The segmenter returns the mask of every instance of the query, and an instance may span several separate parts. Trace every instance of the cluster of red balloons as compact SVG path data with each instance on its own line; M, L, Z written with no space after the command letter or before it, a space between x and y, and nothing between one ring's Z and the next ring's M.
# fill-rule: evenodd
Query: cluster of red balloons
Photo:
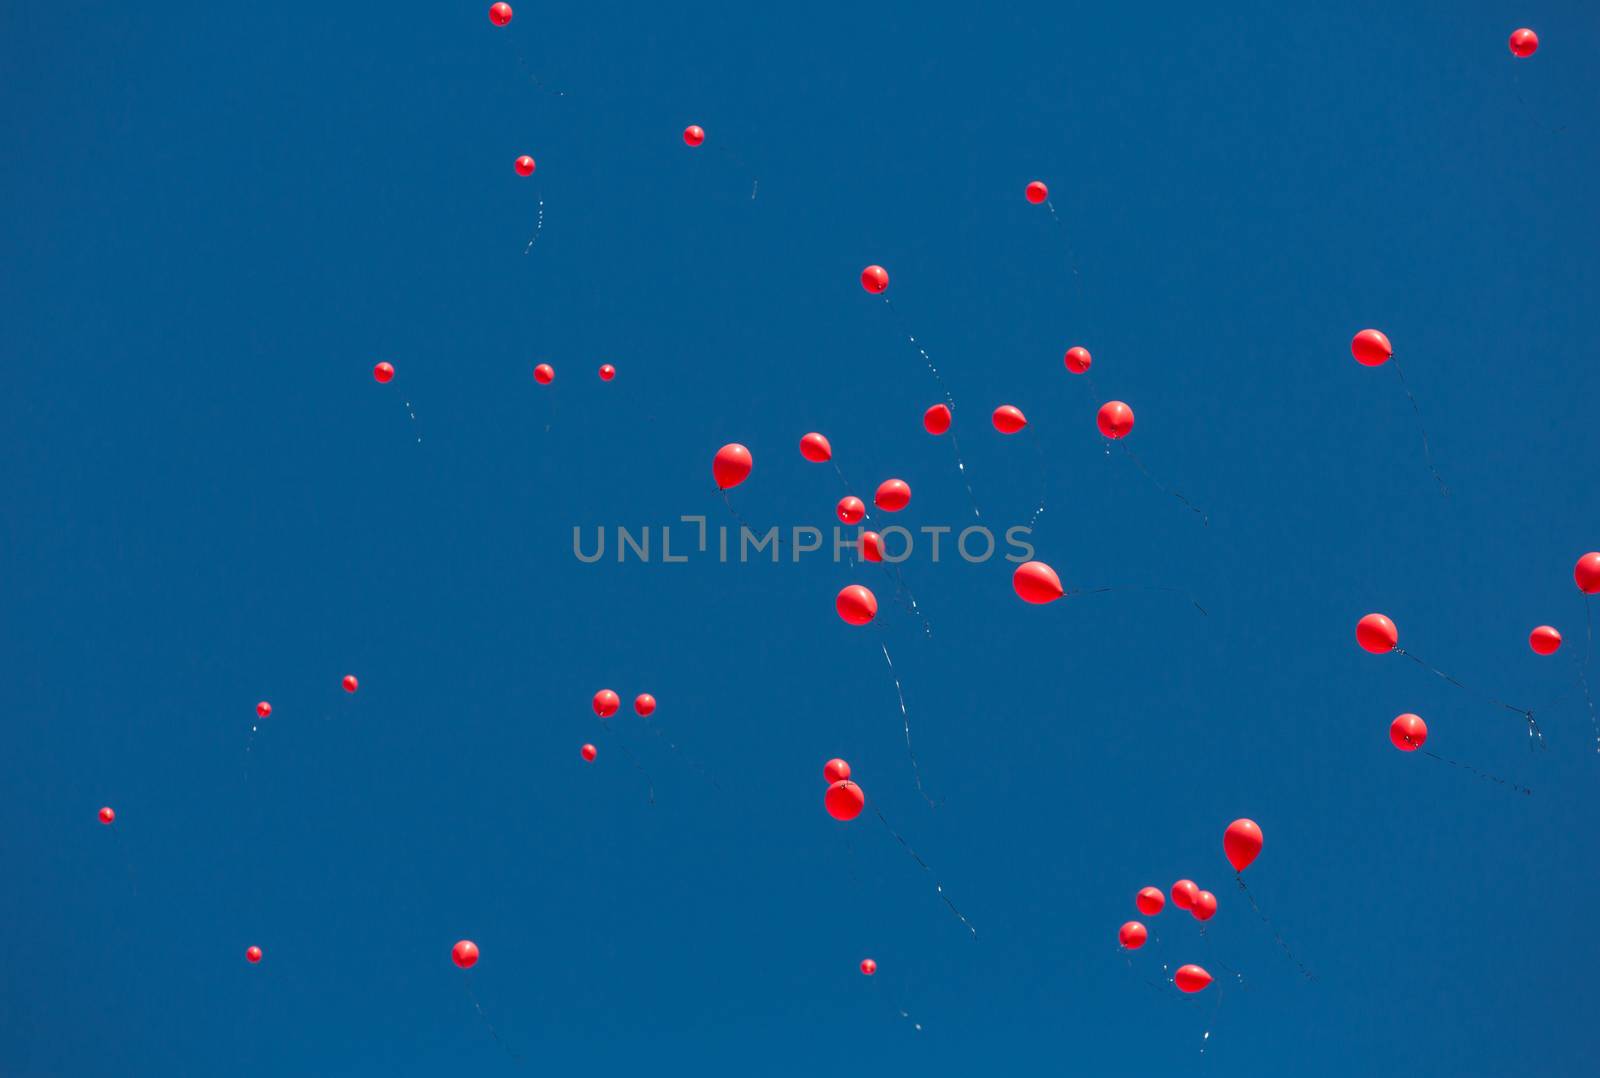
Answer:
M825 810L836 820L847 821L855 819L864 808L865 796L860 786L850 780L851 771L849 763L840 758L833 758L824 764L824 776L827 783L824 799ZM862 972L871 972L864 968Z
M621 700L618 694L610 689L602 689L594 694L592 701L593 710L602 720L617 714L621 705ZM640 717L649 717L656 709L657 703L653 695L646 693L638 694L633 703L634 710ZM580 749L580 756L587 762L593 762L598 754L596 747L590 743L584 743Z

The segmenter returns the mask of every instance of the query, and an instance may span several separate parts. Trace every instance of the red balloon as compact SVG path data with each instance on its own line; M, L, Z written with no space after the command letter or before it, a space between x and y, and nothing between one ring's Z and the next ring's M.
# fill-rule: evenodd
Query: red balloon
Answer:
M588 762L593 762L597 757L597 748L592 744L586 743L581 746L580 753L582 759Z
M1218 903L1216 896L1209 891L1199 890L1190 911L1195 918L1201 921L1207 921L1213 917L1217 911Z
M882 267L877 265L870 265L861 272L861 283L864 289L870 293L875 294L883 293L887 289L889 282L889 277L886 270Z
M1164 907L1166 899L1164 894L1156 887L1144 887L1136 894L1136 906L1140 913L1150 916L1158 915Z
M1013 586L1018 596L1026 602L1034 604L1044 604L1062 598L1064 591L1058 576L1051 567L1041 561L1029 561L1019 565L1013 573Z
M497 27L504 27L512 20L513 14L511 6L507 3L498 2L491 5L489 12L490 21Z
M1001 405L995 409L992 415L992 422L996 430L1007 435L1016 433L1023 429L1027 426L1027 421L1021 410L1012 405Z
M1389 735L1394 746L1402 752L1411 752L1422 747L1427 737L1427 726L1419 715L1407 713L1398 716L1392 721L1389 731Z
M1366 329L1357 333L1352 340L1351 347L1353 356L1360 364L1373 367L1382 365L1392 357L1393 351L1390 341L1383 332L1373 329Z
M617 693L609 689L603 689L594 694L592 705L596 714L602 718L606 718L615 714L620 709L620 699Z
M105 806L100 809L98 813L98 817L101 823L108 825L115 821L115 812L111 807Z
M863 531L860 536L859 543L860 555L863 561L877 563L883 562L885 550L883 536L873 531Z
M1537 50L1539 41L1536 33L1529 28L1520 28L1511 33L1508 44L1510 50L1517 58L1526 58L1532 56Z
M634 708L637 714L643 717L647 717L655 711L657 706L655 698L651 694L646 693L637 695L634 704Z
M1600 593L1600 552L1591 552L1582 556L1575 565L1574 574L1575 581L1580 590L1586 594L1593 594Z
M542 384L549 384L554 381L555 373L553 367L548 364L540 364L534 368L534 377L537 383Z
M1233 822L1227 827L1224 837L1224 848L1226 857L1237 872L1241 872L1251 864L1259 854L1264 844L1264 836L1258 825L1252 820L1241 818Z
M1213 981L1211 975L1199 965L1187 964L1178 968L1174 975L1174 983L1182 991L1186 993L1193 993L1201 991Z
M526 177L531 176L535 170L535 161L531 156L525 155L517 157L514 163L514 169L519 176Z
M381 384L387 384L393 379L395 371L393 366L387 362L380 362L374 368L374 379Z
M704 131L699 125L691 125L686 127L683 133L683 139L686 144L691 147L699 147L704 141L706 136Z
M616 374L616 370L614 366L610 364L604 364L599 367L598 373L601 380L608 382L614 379Z
M747 478L753 468L753 459L749 450L743 444L731 443L718 450L714 458L713 467L714 478L719 489L725 490L737 486Z
M1086 373L1090 369L1092 358L1088 350L1080 346L1074 346L1066 351L1064 358L1064 364L1071 373L1078 374Z
M823 463L831 460L831 445L826 437L820 433L812 432L803 436L799 443L800 453L805 460L815 463Z
M1122 947L1129 950L1136 950L1143 946L1149 936L1146 927L1138 921L1128 921L1123 924L1119 930L1119 941Z
M1356 636L1359 645L1365 650L1374 654L1385 654L1395 649L1398 643L1398 630L1394 623L1383 614L1371 613L1361 618L1357 625Z
M869 976L873 975L876 971L877 967L876 961L870 958L864 958L860 964L860 969L863 974Z
M247 961L253 964L261 962L263 952L258 946L250 946L246 952Z
M272 706L268 701L262 700L256 706L256 712L259 718L264 718L269 717L272 711Z
M836 609L840 617L851 625L860 626L871 622L877 613L878 605L874 594L862 585L850 585L840 591L836 599Z
M844 779L830 784L825 793L825 809L833 818L843 821L853 820L861 813L865 802L864 793L858 785L848 779Z
M876 491L874 500L877 507L887 512L896 512L905 508L911 499L911 490L908 484L902 480L891 478L880 484Z
M1025 196L1030 203L1035 204L1043 203L1048 198L1048 188L1043 182L1035 180L1027 184L1025 191Z
M952 418L951 409L945 404L936 404L925 411L923 418L923 424L928 433L934 435L941 435L949 430Z
M1539 655L1552 655L1561 647L1562 639L1561 633L1552 626L1540 625L1530 632L1529 643L1532 650Z
M342 680L342 686L347 693L354 693L358 690L359 684L358 679L353 675L345 675Z
M460 940L452 947L452 959L459 968L468 969L475 965L479 957L479 950L476 944L469 940Z
M1101 434L1110 439L1120 439L1130 432L1134 424L1134 414L1130 407L1121 401L1112 401L1102 405L1097 415L1097 423Z
M830 784L848 779L851 773L850 765L844 760L840 758L834 758L826 762L824 768L825 781Z
M837 503L836 513L840 521L848 525L859 523L865 517L865 505L857 496L846 496Z
M1182 879L1174 884L1171 889L1171 896L1175 905L1180 909L1187 910L1192 910L1193 905L1199 894L1199 888L1192 880Z

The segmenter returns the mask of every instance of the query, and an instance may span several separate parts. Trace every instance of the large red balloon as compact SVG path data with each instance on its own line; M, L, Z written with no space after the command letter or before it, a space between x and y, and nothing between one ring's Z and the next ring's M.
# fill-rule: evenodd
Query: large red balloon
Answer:
M860 585L849 585L840 591L836 599L836 609L840 617L849 624L857 626L864 625L872 621L878 611L878 605L875 597L869 589Z
M864 289L870 293L875 294L883 293L887 289L889 282L889 277L886 270L880 265L870 265L861 272L861 283Z
M1237 872L1241 872L1251 864L1260 853L1264 843L1264 836L1258 825L1252 820L1241 818L1233 822L1227 827L1224 837L1224 848L1226 857Z
M1025 191L1025 197L1031 204L1041 204L1048 198L1048 188L1043 182L1035 180L1027 184Z
M1164 907L1166 899L1164 894L1157 887L1144 887L1136 894L1136 906L1141 913L1150 916L1158 915Z
M1020 409L1012 405L1001 405L995 409L992 415L992 422L996 430L1004 434L1013 434L1019 432L1027 426L1027 421Z
M830 784L848 779L851 773L850 764L841 758L834 758L826 762L824 768L825 781Z
M1200 921L1207 921L1214 916L1218 908L1218 901L1214 894L1205 890L1199 890L1190 910L1193 916Z
M1199 892L1198 886L1191 880L1181 879L1174 884L1171 889L1171 896L1175 905L1180 909L1191 910Z
M620 699L617 693L609 689L603 689L595 693L592 702L593 709L598 716L606 718L615 714L620 709Z
M1201 991L1213 981L1211 975L1199 965L1187 964L1178 968L1174 975L1174 983L1182 991L1186 993L1193 993Z
M873 531L863 531L859 540L860 555L863 561L881 563L884 559L884 542L881 535Z
M864 793L858 785L847 779L843 779L830 784L825 793L825 809L833 818L844 821L853 820L861 813L865 802Z
M1013 586L1018 596L1026 602L1034 604L1046 604L1062 597L1064 591L1058 576L1051 567L1041 561L1029 561L1019 565L1013 573Z
M1103 405L1097 415L1097 425L1103 436L1112 439L1120 439L1130 432L1134 424L1134 415L1132 409L1122 401L1110 401Z
M836 515L841 522L848 525L859 523L865 517L865 506L860 498L851 495L841 498L836 507Z
M799 446L802 457L808 461L816 463L823 463L831 460L831 445L826 437L820 433L812 432L804 435L800 441Z
M1119 941L1122 947L1131 950L1136 950L1143 946L1149 936L1146 927L1138 921L1128 921L1123 924L1119 930Z
M353 675L345 675L342 680L342 686L347 693L354 693L358 690L359 684L358 679Z
M452 947L452 959L459 968L468 969L475 965L479 957L479 950L476 944L469 940L460 940Z
M1389 731L1389 735L1394 746L1402 752L1411 752L1422 747L1427 738L1427 726L1420 716L1409 713L1398 715L1392 722Z
M1537 50L1539 43L1537 34L1529 28L1519 28L1511 34L1508 43L1510 51L1518 58L1526 58L1532 56Z
M1593 594L1600 593L1600 552L1591 552L1582 556L1577 562L1574 569L1574 579L1580 590L1586 594Z
M749 450L743 445L736 443L730 443L718 450L714 458L713 467L714 478L719 489L725 490L737 486L747 478L753 468L753 459Z
M513 14L511 6L504 2L496 2L489 8L489 19L496 27L504 27L512 20Z
M691 147L699 147L704 141L706 137L703 128L697 125L690 125L684 129L683 136L684 142Z
M875 974L877 967L877 963L871 958L864 958L860 964L860 969L863 974L869 976Z
M588 762L593 762L597 757L597 750L594 744L586 743L581 746L580 754L583 759Z
M247 961L253 964L261 962L263 953L260 947L256 946L250 946L246 952Z
M111 807L105 806L100 809L97 816L102 824L111 824L115 819L115 812Z
M646 693L637 695L633 705L637 714L643 717L649 717L656 709L657 703L653 695Z
M1380 366L1392 357L1393 351L1390 341L1383 332L1374 329L1366 329L1357 333L1352 340L1351 347L1353 357L1361 364L1367 366Z
M555 373L553 367L548 364L538 364L534 370L534 377L536 382L543 385L549 384L554 381Z
M905 508L911 499L911 489L905 481L892 477L880 484L875 493L874 502L877 507L887 512L896 512Z
M1086 373L1090 368L1092 361L1091 353L1086 349L1080 346L1074 346L1066 351L1064 358L1064 364L1071 373L1078 374Z
M941 435L947 432L951 425L952 416L950 408L945 404L936 404L926 410L923 417L924 426L928 433L934 435Z
M1359 645L1365 650L1374 654L1385 654L1393 650L1398 644L1398 630L1394 623L1383 614L1371 613L1361 618L1357 624L1356 636Z
M374 379L381 384L387 384L393 379L395 372L394 366L387 362L380 362L374 368Z
M1539 655L1552 655L1561 647L1562 639L1561 633L1552 626L1541 625L1531 631L1529 639L1530 648Z
M534 173L536 165L534 160L531 156L525 155L517 157L514 163L514 169L519 176L526 177L530 176Z
M259 718L264 718L269 717L272 711L272 706L268 701L262 700L256 706L256 712Z

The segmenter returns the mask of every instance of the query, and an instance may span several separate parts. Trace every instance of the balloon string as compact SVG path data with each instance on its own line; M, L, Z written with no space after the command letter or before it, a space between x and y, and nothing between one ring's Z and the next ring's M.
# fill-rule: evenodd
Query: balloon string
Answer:
M894 318L898 327L906 336L909 342L917 351L924 361L945 399L947 405L953 413L955 406L954 401L947 386L927 351L917 340L907 327L898 310L886 294L883 301Z
M727 488L719 488L727 509L739 526L740 532L736 539L737 552L742 555L742 540L745 533L749 534L753 539L757 537L753 530L749 527L742 515L732 504ZM776 534L773 542L775 552L782 549L782 534Z
M1584 656L1577 668L1579 682L1584 694L1596 740L1596 752L1600 754L1600 717L1597 717L1596 706L1588 681L1587 672L1592 654L1592 605L1585 597L1586 644Z
M938 804L925 792L920 775L920 768L912 744L908 713L901 684L884 641L880 640L881 648L896 688L898 701L902 714L907 752L913 770L914 780L919 793L931 808L939 808Z
M1088 588L1070 588L1064 592L1065 597L1126 591L1153 590L1177 594L1186 597L1202 616L1208 616L1206 609L1188 592L1180 588L1164 585L1123 585L1119 586L1100 586Z
M1048 457L1044 449L1037 427L1030 427L1041 474L1041 485L1036 507L1031 514L1028 525L1030 534L1046 507L1046 495L1052 483L1052 477Z
M520 1065L521 1057L508 1046L488 1018L476 996L471 984L470 975L464 974L463 980L469 999L472 1003L479 1018L494 1040L506 1053L513 1061Z
M1466 770L1485 780L1509 787L1525 795L1531 795L1532 790L1528 788L1482 771L1474 766L1458 762L1441 756L1431 751L1421 748L1417 749L1424 755L1454 767Z
M1203 526L1209 527L1209 516L1180 492L1156 479L1142 461L1124 441L1117 440L1116 445L1137 467L1146 478L1162 492L1178 500L1192 512L1202 517Z
M404 399L404 405L413 424L416 423L417 417L414 408L409 399ZM422 438L419 433L416 440L416 444L421 444Z
M1421 415L1420 408L1406 380L1398 360L1391 358L1394 368L1397 372L1403 388L1412 406L1425 453L1425 461L1443 496L1448 497L1450 493L1449 489L1433 462L1428 435Z
M914 850L899 833L892 828L880 810L874 809L875 813L883 826L901 845L917 864L932 876L932 869ZM945 893L941 883L934 877L936 891L944 903L969 931L975 940L977 937L976 929L953 903Z
M648 773L631 750L621 738L617 736L605 719L597 715L598 721L646 781L648 789L649 804L653 806L655 802L653 783Z
M1252 894L1242 878L1242 874L1236 871L1236 878L1241 890L1246 896L1252 908L1262 922L1272 933L1278 945L1308 980L1315 980L1314 976L1294 954L1274 924L1266 916L1260 908Z
M1447 682L1470 693L1486 700L1524 718L1528 727L1529 737L1537 742L1541 747L1545 747L1542 733L1531 710L1516 707L1482 691L1469 687L1450 675L1436 668L1403 648L1396 646L1393 651L1406 657Z
M536 227L532 236L528 242L523 253L525 256L529 253L535 244L542 230L544 222L544 201L541 195L538 199L538 205Z
M641 722L644 727L651 732L672 751L677 754L694 770L720 792L726 793L713 776L695 759L678 747L665 732L652 722L648 716L641 716Z
M1217 1000L1203 1035L1200 1055L1204 1056L1211 1034L1211 1030L1215 1026L1224 995L1219 985L1216 992Z
M975 518L981 520L981 514L965 465L959 446L958 439L952 427L948 433L960 475L964 484Z
M920 608L914 594L905 580L898 564L892 563L887 567L891 569L896 582L896 599L903 607L907 608L911 615L921 620L925 639L931 639L931 624Z
M1069 260L1070 269L1074 278L1080 306L1084 306L1082 280L1069 232L1054 206L1053 201L1046 199L1045 204L1055 225L1063 231Z

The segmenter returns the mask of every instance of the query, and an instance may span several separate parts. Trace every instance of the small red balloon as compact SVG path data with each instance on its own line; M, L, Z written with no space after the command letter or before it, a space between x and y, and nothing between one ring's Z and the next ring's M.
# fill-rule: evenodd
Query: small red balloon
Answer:
M380 362L374 368L374 379L381 384L387 384L393 379L395 371L393 366L387 362Z
M548 364L540 364L534 368L534 378L537 383L545 385L549 384L554 381L555 373L553 367Z
M850 765L844 760L840 758L834 758L826 762L824 768L825 781L830 784L846 780L850 777L851 772Z
M1199 894L1199 888L1192 880L1181 879L1174 884L1171 889L1171 896L1174 903L1180 910L1192 910L1193 905Z
M1562 635L1553 626L1541 625L1532 630L1529 637L1530 648L1536 653L1543 656L1554 654L1560 647L1562 643Z
M941 435L947 432L951 426L952 414L950 408L945 404L936 404L925 411L923 418L923 424L928 433L934 435Z
M860 964L861 973L867 976L871 976L876 972L877 966L876 961L870 958L864 958Z
M697 125L691 125L686 127L683 133L683 139L686 144L691 147L699 147L704 141L706 136L703 128Z
M873 531L865 531L860 535L859 546L862 560L867 562L880 563L884 560L884 542L881 535Z
M1225 831L1224 840L1225 855L1237 872L1241 872L1251 864L1259 854L1264 844L1264 836L1258 825L1252 820L1242 818L1232 822Z
M1043 182L1035 180L1027 184L1025 191L1025 196L1028 202L1035 204L1043 203L1048 198L1048 188Z
M1385 654L1395 649L1398 642L1398 630L1394 623L1383 614L1371 613L1361 618L1357 624L1356 636L1359 646L1370 653L1377 654Z
M512 20L513 14L511 6L504 2L498 2L491 5L489 12L490 21L497 27L504 27Z
M861 272L861 284L866 291L873 294L881 294L888 288L889 278L887 271L882 267L877 265L870 265Z
M846 496L837 503L836 514L841 522L848 525L859 523L865 517L865 506L860 498L853 496Z
M602 718L606 718L615 714L620 709L620 699L617 693L609 689L603 689L594 694L592 701L592 707L596 714Z
M1148 937L1147 929L1143 924L1137 921L1127 921L1119 928L1119 942L1122 947L1129 950L1136 950L1144 945Z
M865 802L864 793L858 785L847 779L843 779L830 784L825 793L825 808L829 815L838 820L845 821L853 820L861 813Z
M1178 968L1174 975L1174 983L1182 991L1186 993L1193 993L1201 991L1213 981L1211 975L1199 965L1187 964Z
M1582 556L1577 562L1574 569L1574 579L1580 590L1586 594L1593 594L1600 593L1600 552L1591 552Z
M804 435L799 443L800 453L805 460L815 463L824 463L831 460L831 445L825 436L815 431Z
M347 693L355 693L358 689L359 685L358 680L354 675L345 675L342 680L342 686Z
M1526 58L1532 56L1537 50L1539 43L1537 34L1529 28L1519 28L1510 35L1508 43L1510 51L1518 58Z
M1139 912L1147 916L1154 916L1160 913L1164 907L1166 899L1164 894L1157 887L1144 887L1136 894L1136 906Z
M878 605L874 594L866 587L859 585L849 585L840 591L836 599L836 609L840 617L849 624L856 626L864 625L872 621L878 611Z
M899 479L891 478L880 484L875 493L874 502L877 507L887 512L896 512L905 508L911 500L911 489L905 481Z
M247 948L246 955L247 961L253 964L261 962L263 952L260 947L254 946Z
M636 713L642 717L649 717L656 709L656 701L652 694L645 693L637 695L633 705Z
M1216 896L1209 891L1199 890L1190 911L1195 918L1201 921L1208 921L1214 916L1218 908L1218 902Z
M264 718L270 716L272 709L272 705L268 702L264 700L257 703L255 710L259 718Z
M1352 355L1360 364L1371 367L1379 366L1391 359L1393 352L1391 343L1385 334L1375 329L1365 329L1355 335L1351 344Z
M1130 432L1134 424L1134 415L1132 409L1122 401L1112 401L1102 405L1097 415L1097 424L1101 434L1110 439L1120 439Z
M452 959L457 966L463 969L468 969L475 965L479 957L479 950L476 944L469 940L460 940L452 948Z
M582 759L588 762L593 762L597 757L597 748L592 744L586 743L581 746L580 752Z
M1090 368L1092 361L1091 353L1086 349L1080 346L1075 346L1067 350L1064 356L1064 364L1071 373L1078 374L1086 373Z
M519 176L526 177L530 176L534 173L536 165L534 160L531 156L523 155L516 158L514 165L514 169Z
M604 364L599 367L598 373L601 380L608 382L614 379L616 374L616 370L614 366L610 364Z
M1427 727L1423 719L1418 715L1408 713L1397 716L1392 722L1389 731L1389 735L1394 746L1402 752L1411 752L1422 747L1427 738Z
M718 450L714 458L713 467L714 479L719 489L729 489L742 483L749 475L753 467L753 457L746 447L737 443L730 443Z
M1051 567L1041 561L1031 561L1020 564L1014 571L1013 585L1017 595L1026 602L1034 604L1045 604L1061 598L1064 591L1058 576Z
M102 824L111 824L115 819L115 812L111 807L105 806L100 809L98 813L98 818Z
M1027 421L1021 410L1012 405L1001 405L995 409L992 415L992 423L996 430L1007 435L1016 433L1027 427Z

